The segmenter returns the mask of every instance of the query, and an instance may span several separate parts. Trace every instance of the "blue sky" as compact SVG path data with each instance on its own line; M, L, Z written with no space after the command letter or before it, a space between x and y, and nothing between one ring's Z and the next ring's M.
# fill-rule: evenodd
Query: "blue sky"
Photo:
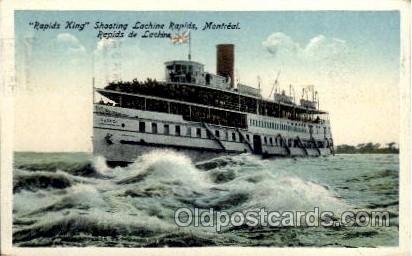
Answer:
M215 72L215 45L219 43L235 43L235 66L240 82L256 86L258 74L262 78L264 95L269 93L276 73L281 68L280 82L286 89L291 82L299 93L302 85L315 84L321 96L321 107L330 111L334 134L338 143L359 143L370 140L380 142L398 141L399 128L388 131L377 128L385 126L384 117L393 123L399 123L398 89L399 77L400 42L399 11L303 11L243 12L195 12L191 11L167 12L83 11L17 11L15 18L17 80L23 88L28 76L30 87L37 91L21 97L41 98L46 93L53 95L76 95L76 97L67 96L66 100L77 105L81 98L85 103L90 95L93 60L95 60L95 76L99 76L108 64L103 63L98 47L105 43L96 37L97 31L93 29L94 22L99 21L107 23L128 23L132 27L136 21L164 23L193 21L200 29L192 32L192 59L204 63L207 70ZM172 59L185 59L187 55L187 45L172 45L168 39L144 39L138 38L122 39L119 61L120 65L119 71L123 80L151 77L163 79L163 62ZM79 22L88 21L92 24L83 31L61 29L57 30L35 31L28 23L34 21L45 23L57 21L63 24L70 19ZM240 23L240 30L218 30L200 31L205 21ZM24 123L16 123L18 133L22 133L18 147L24 149L38 147L37 142L24 143ZM28 57L24 42L25 37L33 37L34 41ZM85 127L91 134L91 124L87 115L91 114L90 106L84 106L87 110L81 120L89 120ZM349 123L355 128L349 137L346 128ZM16 110L25 109L17 100ZM375 101L384 101L377 110ZM80 149L88 150L90 146L81 144ZM75 117L68 114L69 119L75 121ZM104 82L104 78L100 78L100 87ZM386 117L381 112L392 113ZM32 129L37 129L34 121ZM48 148L60 148L52 145Z
M393 69L398 68L399 60L399 12L350 12L346 11L300 12L89 12L85 11L79 12L23 11L16 14L16 33L17 39L27 36L35 36L38 40L38 45L33 53L41 56L41 60L53 62L54 57L49 44L58 34L66 32L75 36L84 47L86 54L92 54L99 40L96 36L96 31L90 26L84 31L79 32L75 30L33 31L28 23L34 20L41 22L74 20L79 22L84 21L90 21L93 26L94 21L100 21L108 23L128 23L132 25L136 21L166 23L173 21L179 22L192 21L200 25L206 21L227 22L240 22L241 29L232 31L228 30L212 31L192 31L193 58L206 64L209 69L214 69L214 45L223 42L235 43L237 54L236 67L247 69L255 64L249 60L267 61L272 58L262 46L262 41L273 33L278 32L284 33L303 47L315 36L322 35L328 38L338 38L343 40L351 47L353 62L372 62L379 66L383 65L388 68ZM169 58L186 58L186 48L173 46L168 40L150 39L124 39L124 47L138 47L146 52L152 58L158 59L160 63ZM84 65L90 64L84 61Z

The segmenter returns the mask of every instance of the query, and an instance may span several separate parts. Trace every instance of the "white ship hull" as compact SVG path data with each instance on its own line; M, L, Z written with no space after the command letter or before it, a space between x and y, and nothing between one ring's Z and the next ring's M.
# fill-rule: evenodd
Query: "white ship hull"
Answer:
M183 153L189 156L195 161L203 160L225 154L253 153L267 157L275 156L292 157L321 156L333 154L333 148L328 146L330 134L326 132L309 133L309 129L304 129L303 124L284 119L275 118L256 115L248 115L248 129L243 129L186 121L179 115L146 111L95 104L93 134L93 150L95 155L103 156L110 165L123 165L133 162L141 155L155 149L172 149ZM313 140L320 141L321 147L303 147L302 142ZM328 124L324 124L326 130L330 130ZM288 129L279 129L288 125Z

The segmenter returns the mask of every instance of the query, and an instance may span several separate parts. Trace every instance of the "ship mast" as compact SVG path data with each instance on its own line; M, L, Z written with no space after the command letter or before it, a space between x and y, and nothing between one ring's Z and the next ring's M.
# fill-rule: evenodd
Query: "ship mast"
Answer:
M92 108L95 102L95 52L93 52L92 55Z
M260 76L257 76L258 84L259 97L257 101L257 113L259 116L260 112L260 102L262 98L261 91L261 80Z
M271 91L269 95L269 97L270 99L273 92L275 88L276 89L275 93L277 93L278 79L281 71L279 68L279 70L276 77L275 81L272 87Z
M188 60L191 61L191 34L189 29L188 40L188 45L189 49L188 56Z

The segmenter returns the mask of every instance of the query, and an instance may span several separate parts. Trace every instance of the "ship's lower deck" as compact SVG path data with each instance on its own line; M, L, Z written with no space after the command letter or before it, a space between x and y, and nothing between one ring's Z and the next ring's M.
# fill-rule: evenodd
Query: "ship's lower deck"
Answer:
M110 165L122 165L133 162L141 155L153 150L164 149L169 149L181 152L189 156L195 161L203 160L226 154L250 153L266 157L299 157L331 155L334 149L329 144L327 138L321 139L314 138L308 139L303 135L299 136L295 134L275 131L264 132L213 125L199 122L188 122L176 115L133 110L134 112L125 109L107 106L97 106L94 115L93 148L94 154L104 156Z

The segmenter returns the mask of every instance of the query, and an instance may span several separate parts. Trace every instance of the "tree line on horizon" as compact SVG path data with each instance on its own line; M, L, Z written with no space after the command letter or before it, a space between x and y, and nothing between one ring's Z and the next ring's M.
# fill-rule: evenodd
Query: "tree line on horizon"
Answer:
M367 143L362 143L355 146L351 145L344 144L336 146L336 153L339 154L398 154L400 149L396 147L396 143L394 142L387 143L386 146L382 147L383 146L379 143L374 143L371 142Z

